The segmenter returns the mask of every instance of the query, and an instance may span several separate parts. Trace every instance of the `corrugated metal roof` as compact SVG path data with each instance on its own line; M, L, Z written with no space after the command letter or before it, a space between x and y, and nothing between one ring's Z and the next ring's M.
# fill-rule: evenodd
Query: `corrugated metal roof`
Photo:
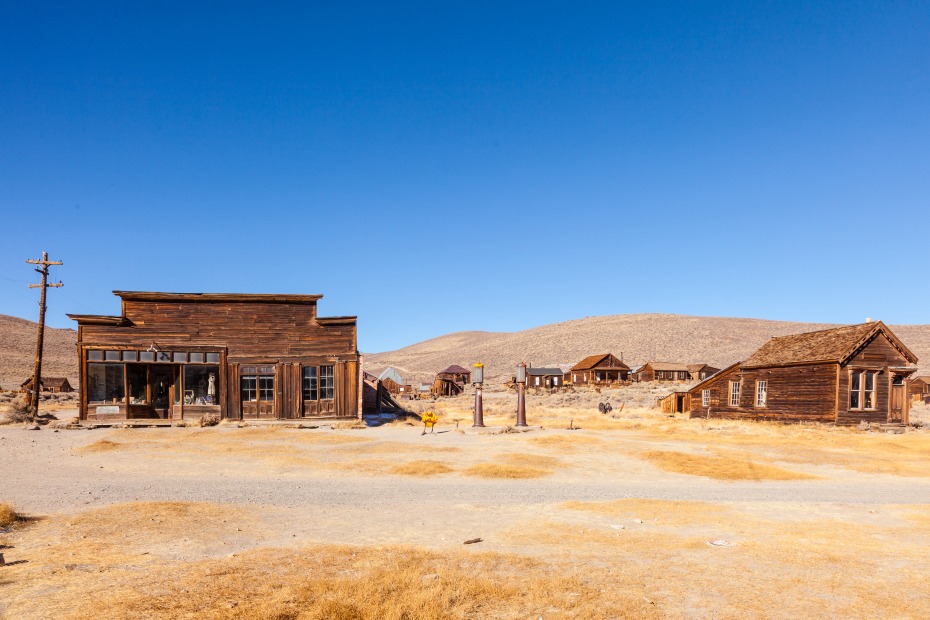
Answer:
M559 368L553 368L527 368L526 371L528 375L533 376L545 376L556 375L560 376L565 373Z

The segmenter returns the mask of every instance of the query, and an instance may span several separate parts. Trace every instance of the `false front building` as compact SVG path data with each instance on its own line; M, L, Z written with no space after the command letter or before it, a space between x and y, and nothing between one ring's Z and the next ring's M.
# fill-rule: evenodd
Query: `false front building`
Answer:
M317 317L319 295L204 294L113 291L121 300L121 316L68 315L78 323L78 347L81 393L80 420L95 422L141 419L164 420L198 419L206 415L229 419L353 418L360 415L359 355L357 349L356 317Z

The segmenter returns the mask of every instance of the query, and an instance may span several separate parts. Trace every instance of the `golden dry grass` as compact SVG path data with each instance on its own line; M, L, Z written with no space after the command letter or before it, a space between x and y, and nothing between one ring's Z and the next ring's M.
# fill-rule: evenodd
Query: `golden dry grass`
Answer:
M803 472L793 471L756 461L729 455L715 456L668 451L649 451L636 455L651 462L665 471L712 478L720 480L792 480L813 479L817 477Z
M21 519L21 516L17 513L12 505L8 503L0 503L0 527L6 528L9 527Z
M518 465L491 463L479 463L468 467L462 471L463 475L485 478L510 479L527 479L543 477L551 474L552 470L523 465Z
M565 502L560 506L570 510L592 512L606 516L629 519L638 518L649 520L656 519L665 524L685 524L697 522L714 522L726 517L730 512L721 505L704 502L688 501L673 501L649 499L631 499L602 502L589 502L575 501Z
M396 465L389 471L394 474L426 477L435 475L439 475L452 472L454 469L443 462L432 460L416 460L405 463Z

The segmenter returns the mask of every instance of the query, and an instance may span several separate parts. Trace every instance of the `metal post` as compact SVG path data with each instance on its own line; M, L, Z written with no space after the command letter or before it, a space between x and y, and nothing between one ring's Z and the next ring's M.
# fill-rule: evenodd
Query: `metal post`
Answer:
M482 387L482 383L476 383L474 420L473 427L484 427L485 425L483 421L483 410Z
M526 366L526 365L523 361L517 367L517 389L518 393L517 404L517 414L516 427L523 427L527 426L526 420L525 401Z

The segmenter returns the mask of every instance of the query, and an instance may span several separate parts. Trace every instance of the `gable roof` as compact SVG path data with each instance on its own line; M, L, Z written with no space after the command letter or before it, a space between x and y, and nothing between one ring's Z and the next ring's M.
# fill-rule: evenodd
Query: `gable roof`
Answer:
M880 321L867 323L780 337L773 337L742 363L743 367L785 366L823 362L842 363L857 352L859 348L881 333L913 364L917 361L916 356Z
M910 379L911 383L914 383L916 381L920 381L926 384L930 384L930 375L922 375L918 376L915 376Z
M605 354L597 354L586 357L571 368L572 371L583 370L587 370L593 368L606 358L613 354L607 353ZM609 368L624 369L629 370L629 367L623 362L618 360L619 364L618 366L612 366Z
M561 376L564 372L559 368L552 367L548 368L526 368L527 375L532 376L545 376L556 375Z
M730 372L732 370L740 366L741 362L736 362L717 372L703 380L690 389L688 392L692 394L696 394L713 382Z
M648 362L644 366L649 365L653 370L660 371L679 371L688 372L690 369L688 365L681 363L652 361L654 362Z
M380 380L390 379L399 384L403 384L403 379L399 372L393 367L387 367L379 376Z
M448 367L440 372L439 374L471 374L471 371L464 368L458 365L453 364Z
M70 388L70 384L67 378L59 377L42 377L40 380L40 385L45 387L54 388L60 388L67 384ZM30 377L20 384L24 387L32 384L34 377Z

